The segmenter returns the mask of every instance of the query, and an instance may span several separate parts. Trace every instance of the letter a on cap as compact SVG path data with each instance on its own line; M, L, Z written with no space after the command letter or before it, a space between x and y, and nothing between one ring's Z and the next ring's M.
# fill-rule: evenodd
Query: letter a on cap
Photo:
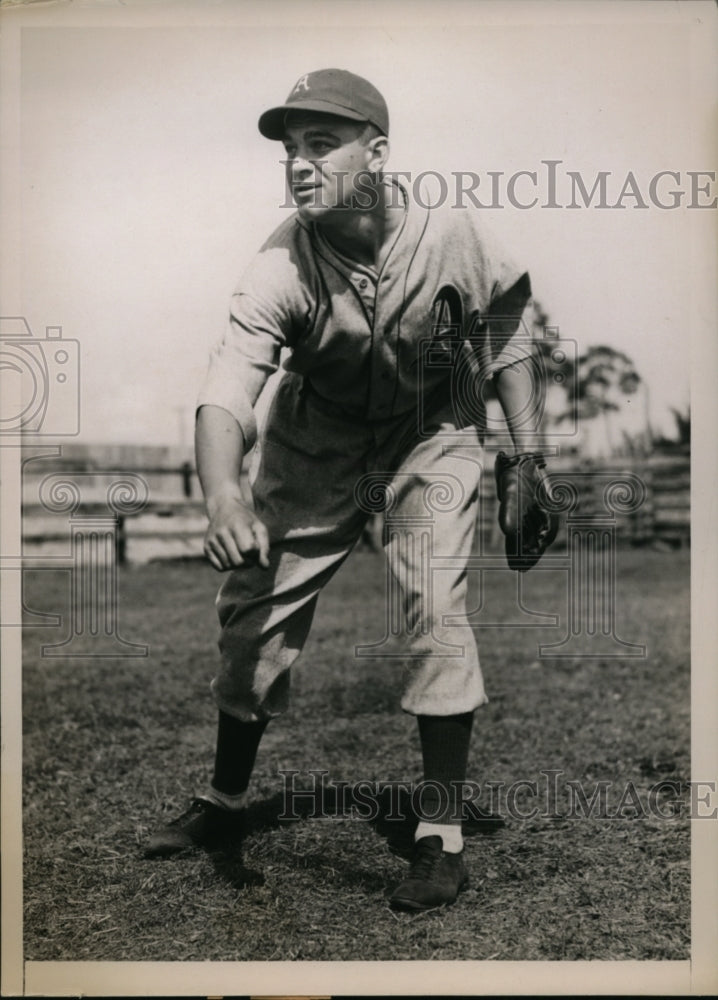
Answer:
M355 121L371 122L384 134L388 134L389 123L387 107L383 97L373 85L363 78L344 70L330 68L304 74L298 79L284 104L269 109L261 115L258 124L260 133L268 138L279 140L284 136L286 112L297 109L333 115Z

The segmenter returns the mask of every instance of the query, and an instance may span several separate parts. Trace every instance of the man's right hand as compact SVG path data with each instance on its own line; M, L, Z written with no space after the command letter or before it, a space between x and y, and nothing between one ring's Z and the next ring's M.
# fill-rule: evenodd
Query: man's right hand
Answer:
M204 541L204 552L214 568L220 571L226 571L249 564L257 564L266 569L269 565L269 537L266 527L253 510L237 492L207 499L207 509L209 517L209 524Z
M267 529L244 499L239 485L244 454L244 440L242 431L234 416L222 407L211 405L204 405L199 408L196 424L196 447L197 469L205 498L209 523L204 542L204 552L215 569L224 571L250 564L257 564L266 569L269 565L269 541Z

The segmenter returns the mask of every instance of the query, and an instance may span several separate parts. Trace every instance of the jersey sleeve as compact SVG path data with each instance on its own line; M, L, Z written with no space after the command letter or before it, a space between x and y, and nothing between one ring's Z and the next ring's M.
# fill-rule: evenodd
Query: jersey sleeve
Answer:
M531 326L533 319L533 309L529 273L523 273L510 288L497 294L492 300L488 315L488 334L485 347L486 353L485 362L487 373L493 377L504 368L532 357L534 353Z
M197 399L197 406L212 405L225 409L236 419L243 433L246 451L256 443L257 431L254 407L267 380L278 368L282 348L292 346L306 306L301 300L301 286L297 276L297 268L287 247L264 247L246 271L230 302L229 322L224 335L211 351L208 369Z
M484 299L488 298L488 308L481 309L482 335L479 342L474 345L479 354L483 371L487 375L493 377L502 369L518 362L532 357L534 352L531 333L533 314L531 282L528 271L515 262L492 231L482 228L477 231L478 223L474 220L473 224L480 246L478 255L482 263L485 284L483 289Z

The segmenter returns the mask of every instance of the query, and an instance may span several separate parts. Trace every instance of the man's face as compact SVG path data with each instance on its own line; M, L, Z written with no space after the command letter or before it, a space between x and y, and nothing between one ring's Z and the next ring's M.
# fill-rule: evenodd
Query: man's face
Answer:
M308 219L318 220L337 210L366 207L370 199L367 193L367 172L380 170L385 158L386 139L366 138L366 125L329 115L320 114L300 116L289 114L283 143L286 151L286 177L289 190L301 216Z

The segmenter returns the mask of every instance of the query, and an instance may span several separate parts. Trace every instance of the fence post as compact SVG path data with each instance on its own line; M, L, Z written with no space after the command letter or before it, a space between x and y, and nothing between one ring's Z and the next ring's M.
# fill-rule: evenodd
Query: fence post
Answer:
M183 494L185 498L192 498L192 481L193 471L191 463L189 461L185 461L180 470L182 481Z
M148 646L128 641L119 635L119 561L118 522L124 515L137 512L145 506L148 494L146 481L137 474L85 473L50 474L40 486L40 500L47 509L54 512L70 512L72 566L70 634L63 642L42 646L42 655L48 657L143 657L148 655ZM109 476L105 497L106 511L99 514L83 511L82 487L89 479L95 479Z
M551 476L550 492L543 500L557 511L568 510L566 526L568 537L568 627L566 637L558 643L539 645L540 657L646 657L646 646L622 640L616 633L617 576L616 565L617 544L616 531L616 514L634 513L645 501L645 485L639 476L630 473L595 472ZM605 480L601 499L604 509L603 513L576 513L582 498L573 479L584 480L584 489L590 483L592 507L601 479Z

